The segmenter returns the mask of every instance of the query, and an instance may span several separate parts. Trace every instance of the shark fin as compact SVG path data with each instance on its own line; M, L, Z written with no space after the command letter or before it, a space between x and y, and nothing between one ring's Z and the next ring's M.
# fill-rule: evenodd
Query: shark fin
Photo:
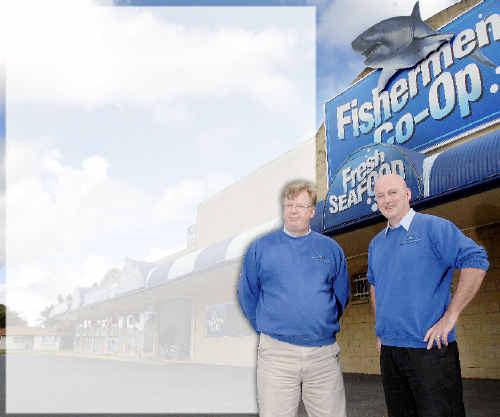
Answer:
M443 34L439 33L437 34L429 36L435 41L441 42L445 42L450 41L453 37L455 35L451 34L447 34L445 33Z
M496 66L480 49L476 49L475 51L471 53L470 57L476 61L486 66L496 68Z
M422 20L421 18L419 6L419 1L417 1L414 6L412 11L411 16L412 17L420 21Z
M395 69L391 68L389 69L383 68L381 73L380 73L377 85L378 90L381 92L385 87L390 79L398 70L399 69Z

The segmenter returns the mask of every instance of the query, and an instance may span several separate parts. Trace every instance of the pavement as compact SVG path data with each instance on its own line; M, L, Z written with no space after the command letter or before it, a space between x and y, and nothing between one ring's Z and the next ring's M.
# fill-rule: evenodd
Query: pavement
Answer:
M116 415L142 416L146 413L151 414L189 415L194 412L199 417L215 417L221 415L256 416L255 391L255 373L254 369L181 363L147 364L136 362L131 363L91 358L37 354L9 354L8 358L0 355L0 406L0 410L5 410L5 402L7 398L10 416L22 416L33 413L42 416L52 416L57 412L59 417L72 416L84 417L90 415L112 413ZM348 417L384 417L386 413L380 375L344 374L348 409ZM464 400L468 417L500 417L500 380L477 380L464 380ZM301 405L298 417L307 417L306 411ZM5 376L6 361L8 370Z

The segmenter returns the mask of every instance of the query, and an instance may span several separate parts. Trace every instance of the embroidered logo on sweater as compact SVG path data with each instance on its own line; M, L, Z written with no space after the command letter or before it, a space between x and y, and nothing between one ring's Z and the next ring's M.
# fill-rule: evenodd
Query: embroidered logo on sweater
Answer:
M322 255L317 254L312 256L312 260L319 261L325 263L330 263L330 260L324 256Z
M418 237L410 233L406 236L406 238L399 244L402 245L414 244L422 240Z

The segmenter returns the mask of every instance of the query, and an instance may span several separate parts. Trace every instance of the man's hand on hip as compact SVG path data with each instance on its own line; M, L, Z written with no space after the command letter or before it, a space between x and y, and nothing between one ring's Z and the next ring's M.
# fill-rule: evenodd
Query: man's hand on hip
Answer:
M435 342L438 348L441 349L442 345L448 345L448 335L454 327L457 320L458 319L453 317L447 311L427 332L424 338L424 341L427 342L427 349L430 350Z

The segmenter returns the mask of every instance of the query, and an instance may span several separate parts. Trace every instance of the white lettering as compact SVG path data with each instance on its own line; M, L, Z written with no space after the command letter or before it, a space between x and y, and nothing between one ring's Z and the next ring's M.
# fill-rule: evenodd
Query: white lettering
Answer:
M337 110L337 116L338 138L340 139L344 139L345 137L345 132L344 127L350 124L352 120L350 116L345 116L345 112L346 112L351 109L350 108L350 103L346 103L346 104L339 106Z
M456 73L455 79L457 90L457 94L460 112L461 117L468 117L471 113L470 103L479 99L482 93L482 86L481 75L478 66L472 63L467 65L464 69ZM467 87L469 83L470 88Z
M466 29L458 34L455 38L453 42L453 53L456 58L462 58L468 55L473 52L476 46L475 37L476 33L471 29Z
M452 74L446 71L436 79L431 86L429 92L429 108L431 116L436 120L440 120L450 114L455 105L455 92ZM442 106L439 99L439 89L441 86L444 94L444 105Z

